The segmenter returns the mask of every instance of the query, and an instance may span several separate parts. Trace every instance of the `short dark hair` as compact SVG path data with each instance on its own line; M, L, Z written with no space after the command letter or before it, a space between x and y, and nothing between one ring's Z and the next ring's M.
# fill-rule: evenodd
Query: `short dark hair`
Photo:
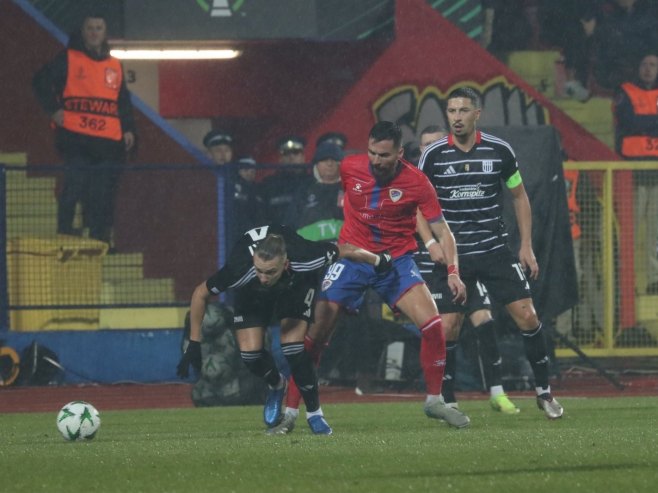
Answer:
M446 132L445 128L439 125L428 125L421 131L420 135L431 134L441 132Z
M254 250L254 256L258 255L263 260L268 261L278 257L287 257L287 253L286 244L283 236L275 234L268 234L265 239L258 244Z
M481 109L481 99L479 93L474 89L470 87L462 87L454 90L450 93L447 99L464 98L469 99L473 104L476 109Z
M376 142L387 140L392 140L396 148L400 147L402 139L402 131L396 123L389 121L379 121L371 129L369 135L369 139L372 139Z

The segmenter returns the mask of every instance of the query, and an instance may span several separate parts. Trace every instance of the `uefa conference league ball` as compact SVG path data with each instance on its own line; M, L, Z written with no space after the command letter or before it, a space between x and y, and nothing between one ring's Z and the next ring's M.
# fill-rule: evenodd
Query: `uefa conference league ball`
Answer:
M84 439L88 440L93 439L99 428L101 423L98 411L93 405L83 401L73 401L62 407L57 416L57 428L64 438L69 441L83 440Z

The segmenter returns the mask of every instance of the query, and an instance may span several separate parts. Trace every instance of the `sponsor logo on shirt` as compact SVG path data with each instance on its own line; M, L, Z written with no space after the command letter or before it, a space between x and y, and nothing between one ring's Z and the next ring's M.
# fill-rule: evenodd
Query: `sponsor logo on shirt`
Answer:
M447 175L456 174L456 172L452 165L450 165L444 172L443 174Z
M481 184L478 184L472 185L467 185L455 190L451 190L450 195L450 199L464 199L484 197L485 193L481 188Z
M389 196L392 201L395 202L399 201L402 197L403 196L403 192L401 190L397 189L390 189L389 192Z

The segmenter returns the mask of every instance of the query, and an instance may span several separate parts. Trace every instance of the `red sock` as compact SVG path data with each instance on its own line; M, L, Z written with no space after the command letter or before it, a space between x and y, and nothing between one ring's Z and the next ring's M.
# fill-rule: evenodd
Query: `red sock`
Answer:
M328 343L318 344L306 334L304 342L304 346L306 351L310 356L316 368L319 367L320 360L322 352L328 345ZM294 409L298 409L301 401L301 394L293 378L291 376L289 383L286 400L286 407Z
M445 368L446 350L445 340L440 315L430 319L425 325L420 328L421 334L420 360L426 384L427 393L431 395L440 395Z
M320 359L322 353L327 346L328 348L328 343L319 344L313 339L310 336L306 335L304 341L304 347L306 351L310 356L316 367L319 367Z

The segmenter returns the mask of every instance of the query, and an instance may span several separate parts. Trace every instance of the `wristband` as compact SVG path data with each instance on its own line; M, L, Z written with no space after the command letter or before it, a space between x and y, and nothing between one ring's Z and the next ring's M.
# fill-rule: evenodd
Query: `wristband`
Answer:
M456 265L452 264L447 267L448 276L453 275L459 276L459 271Z
M436 239L434 238L432 238L426 242L425 241L425 246L428 250L432 244L437 243Z

